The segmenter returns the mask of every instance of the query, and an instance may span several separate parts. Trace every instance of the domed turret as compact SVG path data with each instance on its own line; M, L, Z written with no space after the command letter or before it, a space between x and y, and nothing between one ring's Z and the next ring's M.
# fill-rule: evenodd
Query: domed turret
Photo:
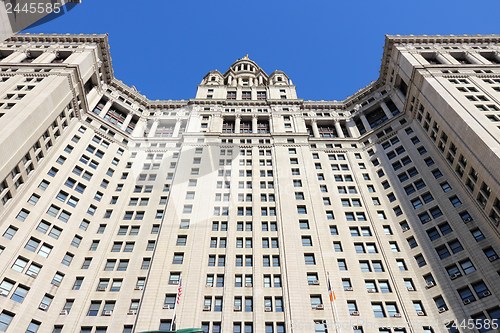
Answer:
M225 83L230 86L263 86L267 85L268 79L268 75L253 61L249 58L247 54L244 57L238 60L231 65L224 75L225 79Z

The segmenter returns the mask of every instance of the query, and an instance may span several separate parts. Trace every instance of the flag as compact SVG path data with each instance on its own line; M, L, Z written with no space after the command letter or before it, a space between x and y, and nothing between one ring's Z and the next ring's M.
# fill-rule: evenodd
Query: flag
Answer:
M334 302L332 301L336 300L336 296L332 288L331 283L328 275L327 280L328 292L329 294L330 302Z
M180 276L177 290L176 303L178 306L180 303L181 297L183 292L182 281L182 276Z

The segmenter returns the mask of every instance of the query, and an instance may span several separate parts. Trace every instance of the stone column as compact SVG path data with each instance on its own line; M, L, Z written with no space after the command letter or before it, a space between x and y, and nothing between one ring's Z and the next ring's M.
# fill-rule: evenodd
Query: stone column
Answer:
M368 132L371 128L371 126L369 124L365 115L360 115L360 118L364 127L365 127L366 132Z
M182 121L181 119L177 119L177 121L174 128L172 137L178 137L179 135L181 125Z
M482 64L482 62L480 61L475 57L476 53L466 52L465 53L465 57L470 63L475 64Z
M140 117L131 135L134 137L142 137L144 136L144 132L147 124L146 121L146 119Z
M391 112L384 101L381 101L380 105L381 107L388 119L391 119L393 116Z
M496 58L497 63L500 63L500 52L494 52L493 57L495 60Z
M25 59L26 59L28 55L27 54L26 52L15 52L12 54L12 58L7 62L12 63L17 63L21 62Z
M275 132L274 131L274 127L275 121L274 123L273 117L277 117L277 115L271 114L273 115L269 115L268 126L270 134L271 133Z
M336 120L334 122L335 128L337 132L338 137L341 138L345 138L345 136L342 130L340 123L340 121Z
M121 124L121 129L122 131L126 131L127 127L130 123L132 119L133 114L131 113L129 113L126 117L122 125Z
M315 138L319 138L320 136L316 120L314 118L311 122L311 126L313 131L313 135Z
M53 51L55 52L48 52L44 54L46 56L40 61L43 63L52 63L57 57L57 51Z
M445 57L440 53L436 53L436 60L437 60L442 64L450 64L450 63L446 57Z
M234 133L240 133L241 128L240 127L241 121L241 117L240 115L236 115L235 118Z
M346 126L348 130L350 133L351 137L355 138L360 136L359 130L358 129L355 123L354 119L351 118L346 122Z
M108 100L103 108L99 114L100 117L103 118L107 112L108 112L111 107L113 103L112 100Z
M154 137L156 135L156 131L159 124L159 122L158 120L154 120L153 124L152 124L147 137L150 138Z
M255 115L253 115L252 118L252 133L257 133L258 131L258 117Z

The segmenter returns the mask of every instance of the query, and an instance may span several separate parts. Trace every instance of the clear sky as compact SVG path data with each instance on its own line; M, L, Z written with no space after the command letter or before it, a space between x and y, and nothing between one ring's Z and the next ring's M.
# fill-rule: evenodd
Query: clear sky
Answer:
M110 0L83 0L81 4L63 16L45 24L26 31L33 33L108 33L115 76L129 85L133 85L150 99L188 99L194 97L197 85L209 70L216 69L223 72L236 60L247 54L269 74L277 68L286 72L295 84L300 98L316 100L341 100L378 78L385 35L428 34L485 34L500 33L500 0L396 0L250 0L166 0L154 1Z

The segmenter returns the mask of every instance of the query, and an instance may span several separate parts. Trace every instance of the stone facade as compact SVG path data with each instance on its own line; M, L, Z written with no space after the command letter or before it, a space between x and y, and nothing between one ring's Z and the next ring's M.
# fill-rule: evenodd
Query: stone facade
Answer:
M362 333L445 332L465 332L494 332L500 316L498 281L500 270L499 250L500 196L500 36L387 36L379 79L342 102L300 100L291 79L281 70L268 74L247 56L234 62L225 73L211 71L202 79L194 99L153 101L114 78L106 35L18 35L0 44L0 257L0 332L136 332L170 328L175 315L177 328L201 327L208 332L347 332ZM182 288L180 303L175 305L180 279ZM328 280L336 299L329 300Z

